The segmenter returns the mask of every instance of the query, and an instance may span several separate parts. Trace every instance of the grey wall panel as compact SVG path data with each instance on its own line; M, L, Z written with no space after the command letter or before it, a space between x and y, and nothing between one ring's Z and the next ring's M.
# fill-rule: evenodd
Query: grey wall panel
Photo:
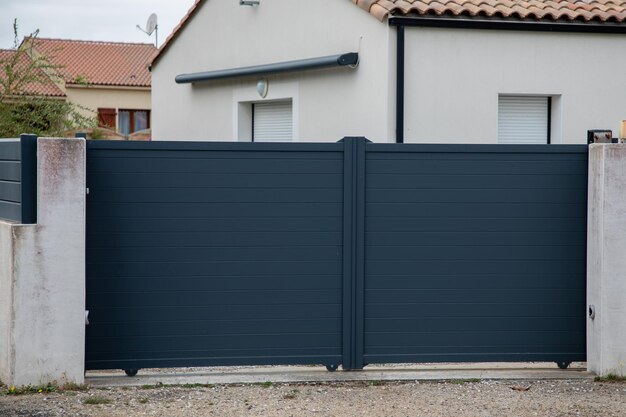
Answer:
M87 329L87 368L139 368L153 366L307 363L337 364L341 362L342 232L343 146L335 144L313 146L305 144L243 144L132 143L90 142L88 146L87 295L90 323Z
M384 146L369 144L367 153L365 319L365 362L508 360L541 360L560 361L585 360L585 300L587 152L586 147L564 146L490 146L434 145Z
M21 202L22 198L21 177L21 145L19 140L10 140L2 139L0 142L0 218L10 220L21 221Z
M22 135L20 139L0 139L0 218L23 223L36 223L37 207L37 179L36 175L37 165L37 137L33 135Z

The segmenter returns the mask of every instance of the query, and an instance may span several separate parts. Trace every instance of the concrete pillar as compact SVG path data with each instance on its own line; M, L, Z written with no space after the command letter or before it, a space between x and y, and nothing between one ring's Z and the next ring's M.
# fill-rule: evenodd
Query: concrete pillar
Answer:
M75 382L80 384L84 382L85 304L85 267L86 145L84 139L64 139L38 138L37 190L38 208L36 225L22 225L0 221L0 380L14 386Z
M587 296L588 306L587 329L587 350L588 370L602 376L610 374L626 376L626 145L616 144L595 144L590 146L589 163L588 248L587 273Z

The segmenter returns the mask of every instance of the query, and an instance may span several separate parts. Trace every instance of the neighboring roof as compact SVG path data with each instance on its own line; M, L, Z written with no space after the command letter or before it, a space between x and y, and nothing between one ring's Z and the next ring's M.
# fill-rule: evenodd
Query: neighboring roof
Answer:
M178 25L174 28L171 34L167 37L165 41L151 61L150 66L154 65L163 54L169 47L182 31L183 28L198 11L203 3L203 0L195 0L194 4L191 7L186 14L181 20Z
M603 22L622 23L626 21L626 1L622 0L551 0L545 1L533 0L391 0L350 0L382 21L389 17L394 16L413 15L435 17L448 17L518 19L538 21Z
M64 93L41 69L35 75L35 77L43 81L34 81L27 84L22 94L28 95L52 97L67 97ZM0 64L1 64L14 58L17 52L14 50L0 50ZM27 54L24 53L18 58L17 69L24 69L32 62L30 58ZM0 80L3 80L5 73L3 68L0 68Z
M46 56L51 63L61 67L59 71L67 85L83 84L103 86L145 87L151 87L151 76L148 68L149 64L157 50L154 44L105 42L55 39L36 38L34 48L40 54ZM25 42L29 41L28 37Z

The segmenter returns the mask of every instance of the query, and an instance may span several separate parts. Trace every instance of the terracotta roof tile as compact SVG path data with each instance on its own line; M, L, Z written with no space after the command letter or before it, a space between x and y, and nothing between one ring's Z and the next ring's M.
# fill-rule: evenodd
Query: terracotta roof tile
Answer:
M42 71L40 70L35 76L41 80L28 83L23 90L23 94L50 97L66 97L65 93ZM0 67L3 67L6 62L14 59L16 52L15 50L0 50ZM16 66L19 69L24 69L32 62L28 55L23 54L18 58L19 60ZM5 72L3 68L0 68L0 81L4 81Z
M151 44L105 42L70 40L36 38L34 48L37 52L47 57L50 62L62 67L59 72L67 84L79 84L85 82L90 85L139 87L151 87L151 77L148 67L157 50L155 46Z
M626 0L561 0L555 1L529 0L523 1L501 0L350 0L382 21L391 15L397 16L411 14L437 16L497 17L505 19L510 18L555 21L560 20L590 22L588 21L626 23Z

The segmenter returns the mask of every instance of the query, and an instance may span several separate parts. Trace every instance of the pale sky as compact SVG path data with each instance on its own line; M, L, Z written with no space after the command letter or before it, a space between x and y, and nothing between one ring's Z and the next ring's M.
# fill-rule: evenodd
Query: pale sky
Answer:
M158 14L158 41L160 46L192 5L195 0L0 0L0 49L10 49L13 45L13 19L18 18L18 31L20 39L39 29L39 38L52 38L86 40L155 43L155 34L150 37L135 27L139 25L144 28L150 13Z

